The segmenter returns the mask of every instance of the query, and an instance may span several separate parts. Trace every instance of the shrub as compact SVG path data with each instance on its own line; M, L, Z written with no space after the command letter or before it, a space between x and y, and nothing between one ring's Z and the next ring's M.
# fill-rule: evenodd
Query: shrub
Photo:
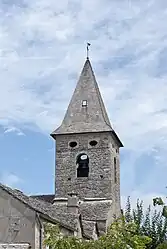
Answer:
M156 249L167 249L167 242L165 242L163 243L158 245Z

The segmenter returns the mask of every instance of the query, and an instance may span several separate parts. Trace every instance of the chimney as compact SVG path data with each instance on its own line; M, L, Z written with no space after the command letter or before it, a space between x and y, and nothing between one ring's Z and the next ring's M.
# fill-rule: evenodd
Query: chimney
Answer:
M69 193L68 195L67 210L69 213L78 214L79 202L78 204L79 200L79 199L76 193Z

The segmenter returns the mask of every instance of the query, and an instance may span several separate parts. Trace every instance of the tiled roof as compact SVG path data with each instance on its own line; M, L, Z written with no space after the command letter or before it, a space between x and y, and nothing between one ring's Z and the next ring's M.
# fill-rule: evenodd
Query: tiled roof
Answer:
M87 237L86 238L94 239L98 238L95 236L97 235L96 232L96 222L90 221L82 220L82 226L83 232L83 236Z
M7 192L8 194L14 196L12 197L16 198L26 205L28 206L35 211L43 216L43 218L47 219L58 224L67 228L73 231L74 231L78 228L76 228L78 219L78 216L73 214L68 213L62 213L61 210L57 210L55 206L47 202L34 198L28 196L19 190L13 189L0 183L0 188Z
M112 206L112 201L110 200L106 200L108 201L92 202L84 202L80 205L79 210L80 208L80 213L82 214L82 218L85 220L97 221L98 220L106 220L108 219L109 211L111 210ZM99 211L100 210L102 211Z
M111 125L106 112L100 93L89 59L87 59L85 63L78 82L71 100L66 113L63 121L60 127L53 132L53 134L75 133L99 131L112 131ZM87 106L83 107L82 103L85 99Z
M29 197L37 199L47 202L52 203L54 199L55 195L53 194L50 194L46 195L33 195Z
M56 134L72 133L93 132L108 131L112 131L112 128L101 96L95 76L90 62L88 58L85 63L78 82L71 100L66 113L63 121L60 127L53 132L53 135ZM82 106L82 101L87 100L87 106Z
M74 92L62 123L50 136L54 137L59 134L68 134L94 132L111 132L121 148L123 146L120 140L114 131L110 123L105 107L95 76L89 59L87 59L85 63L78 82ZM85 107L82 103L86 103Z
M68 212L67 209L67 205L65 204L57 204L59 205L52 204L47 201L43 201L45 199L45 195L37 196L28 196L19 190L15 189L13 189L0 183L0 189L1 189L5 191L10 195L17 199L41 215L44 219L54 223L56 223L63 227L64 227L72 231L77 231L78 223L79 219L80 219L83 231L82 232L84 237L89 239L93 239L95 235L96 231L95 232L96 224L96 220L101 219L102 219L106 220L108 212L108 208L110 207L111 203L101 203L102 207L105 210L106 207L106 212L104 212L102 216L97 213L96 210L96 204L94 207L95 209L90 214L90 206L94 205L93 204L83 203L81 204L80 209L81 215L81 219L79 218L80 214L73 214ZM39 198L35 198L38 197L42 197L40 196L44 197L42 201L41 199ZM47 195L47 197L51 198L53 196L51 195Z

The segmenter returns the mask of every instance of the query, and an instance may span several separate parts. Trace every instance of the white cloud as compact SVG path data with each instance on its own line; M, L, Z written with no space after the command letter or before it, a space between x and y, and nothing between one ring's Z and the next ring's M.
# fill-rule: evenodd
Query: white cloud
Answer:
M167 61L167 33L166 29L167 15L167 4L166 0L133 1L83 0L79 1L73 0L69 1L63 0L58 4L53 0L25 0L23 4L11 4L5 5L0 2L0 70L1 80L0 103L0 124L4 127L11 127L6 132L14 131L12 127L17 127L18 131L26 128L39 130L48 134L60 124L74 88L86 54L86 42L88 41L92 44L90 54L97 78L112 122L116 130L123 141L125 148L131 151L130 165L127 170L131 176L130 182L134 183L135 167L136 161L146 153L151 155L159 165L165 167L167 142L167 112L166 108L167 96L167 75L165 66ZM128 158L122 163L128 165ZM156 153L151 152L156 149Z
M0 175L0 182L1 182L6 185L11 186L9 187L16 188L22 181L22 179L21 179L16 175L12 173L8 173L6 172Z
M25 135L21 130L15 127L9 127L5 129L4 134L11 133L15 133L19 136L21 136Z

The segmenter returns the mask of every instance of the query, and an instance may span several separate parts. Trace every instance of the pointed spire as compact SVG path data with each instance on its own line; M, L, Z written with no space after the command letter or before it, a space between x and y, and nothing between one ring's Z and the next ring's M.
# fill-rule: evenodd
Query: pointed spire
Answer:
M113 135L118 142L121 147L123 146L120 140L115 132L112 128L105 108L93 71L90 63L89 58L87 58L82 71L78 82L67 110L63 121L60 127L55 130L51 135L51 136L55 137L55 135L62 134L67 134L101 132L112 132Z
M90 63L89 58L87 58L82 71L80 77L73 95L69 105L63 121L60 127L54 131L51 135L61 134L74 133L96 132L113 131L105 108L98 86Z

